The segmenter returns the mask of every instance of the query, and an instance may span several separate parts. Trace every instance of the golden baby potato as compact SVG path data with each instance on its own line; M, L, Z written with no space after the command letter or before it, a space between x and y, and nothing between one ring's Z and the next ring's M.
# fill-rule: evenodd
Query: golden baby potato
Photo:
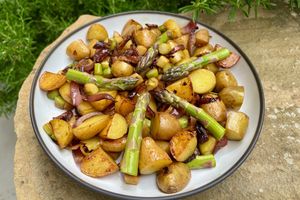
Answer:
M154 139L159 140L169 140L177 133L182 130L182 129L179 122L174 116L169 113L165 112L158 112L154 115L156 116L151 120L151 135Z
M119 60L115 61L112 65L111 70L112 70L112 74L116 77L120 77L129 76L133 74L134 70L134 68L130 64L123 61L120 61Z
M227 112L226 107L222 100L220 100L216 94L212 93L209 93L204 95L200 98L206 98L208 99L213 98L217 99L215 101L206 103L205 104L201 104L201 108L208 114L212 117L217 121L219 122L223 122L226 121L226 116Z
M70 104L72 104L71 96L70 91L70 84L71 83L67 82L66 83L62 85L59 89L59 93L62 98L67 102Z
M155 141L157 145L169 155L170 155L170 146L169 142L160 140L157 140Z
M60 148L64 148L68 146L71 142L73 138L73 135L71 127L68 122L65 121L60 119L54 119L50 121L50 122L52 129L53 133Z
M108 38L108 34L104 26L100 24L94 24L90 26L87 33L87 40L91 40L95 39L99 41L103 41L107 39Z
M122 30L121 36L122 35L123 36L127 36L131 35L136 31L142 29L142 25L136 21L132 19L128 20L127 22L124 26Z
M246 114L242 112L230 111L227 116L226 129L225 136L230 140L241 140L243 139L248 127L249 122L249 118Z
M114 102L112 100L104 99L103 99L101 100L90 102L93 107L98 111L102 111L104 110ZM117 94L117 91L101 91L96 94L108 94L114 98L116 98Z
M186 100L190 102L193 98L193 92L192 83L188 77L184 78L183 78L173 83L166 88L169 91Z
M90 54L90 49L88 47L82 40L79 39L74 41L69 44L66 50L66 54L71 58L77 61L78 61L84 58L88 58Z
M195 37L196 37L196 41L195 45L198 47L201 47L207 45L209 42L210 37L209 33L207 29L200 29L200 30L196 32Z
M118 139L102 139L101 137L100 142L101 146L103 149L104 150L110 152L121 152L125 149L127 138L127 136L124 136Z
M186 164L179 162L175 162L160 171L157 175L156 181L158 186L161 191L169 194L178 192L185 188L186 186L189 182L191 178L191 172L189 168Z
M118 171L119 167L118 166L112 158L100 147L94 151L83 158L82 163L81 161L80 168L81 172L89 176L94 177L101 177L106 176Z
M147 48L150 48L155 42L157 38L157 35L155 33L148 29L142 29L134 32L133 36L135 41L137 45L141 45Z
M193 89L194 92L200 94L204 94L212 91L214 88L216 84L216 78L213 72L210 71L206 69L199 69L194 71L188 76L191 81Z
M41 75L41 76L39 80L39 86L42 90L46 91L50 91L55 90L59 88L64 84L65 84L66 80L67 80L65 76L61 74L54 73L46 71Z
M244 87L242 86L231 86L229 87L223 88L219 94L219 96L224 103L227 108L230 108L234 110L239 110L243 103L244 97Z
M123 174L123 177L126 184L135 185L137 185L139 181L140 176L139 178L139 176L134 176L126 174Z
M177 38L181 36L182 34L181 35L181 30L179 26L176 21L172 19L169 19L163 23L163 26L172 33L172 37L175 38Z
M187 131L183 131L174 135L170 141L170 151L173 157L178 161L182 162L184 161L188 158L194 153L195 149L197 146L197 138L195 133L193 132Z
M108 123L110 119L109 115L96 115L98 116L94 116L86 120L81 124L73 129L73 133L77 139L78 138L80 140L84 140L92 138L105 128Z
M115 101L115 111L120 114L124 116L126 116L130 113L133 112L133 111L135 107L135 103L130 99L121 95L117 95Z
M236 86L238 85L237 81L232 73L228 70L224 70L216 73L216 85L215 90L216 92L220 92L223 88L234 86Z
M89 102L83 101L76 107L76 108L78 112L80 115L84 115L92 112L96 112L97 111Z
M142 139L140 151L139 162L139 170L140 174L151 174L171 164L173 162L172 161L166 152L161 149L155 142L151 137L146 137Z

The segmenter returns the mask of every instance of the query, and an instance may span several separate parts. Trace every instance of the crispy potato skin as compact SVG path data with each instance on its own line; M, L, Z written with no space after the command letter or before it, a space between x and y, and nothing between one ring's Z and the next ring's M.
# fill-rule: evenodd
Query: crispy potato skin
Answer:
M76 40L69 44L66 50L67 55L71 58L77 61L82 59L85 58L89 57L90 53L90 50L82 40Z
M135 107L135 103L131 100L121 95L117 95L115 101L115 111L120 114L124 116L126 116L130 113L133 112L133 111Z
M80 140L84 140L89 139L93 137L99 133L100 131L104 129L108 122L109 122L110 118L108 115L99 115L90 118L86 120L81 124L75 128L73 128L73 134Z
M118 171L119 167L118 166L112 158L107 154L105 152L100 146L98 149L89 154L85 157L83 159L80 165L81 172L89 176L94 177L101 177L106 176L115 172Z
M60 88L64 83L65 85L66 80L67 80L65 76L61 74L51 73L53 72L49 72L45 71L41 76L39 80L39 86L42 90L47 91L51 91Z
M111 152L121 152L125 149L127 138L127 136L123 136L122 138L112 140L110 139L101 139L100 142L101 146L103 149L103 150Z
M139 45L145 46L147 48L151 47L153 45L157 38L157 35L155 33L148 29L143 29L135 31L133 35L135 42Z
M71 127L68 122L65 121L60 119L54 119L50 121L51 126L55 137L60 148L64 148L69 145L73 138L73 135Z
M185 188L191 178L191 172L187 165L183 163L179 162L175 162L177 163L173 163L166 168L162 169L157 175L156 181L158 186L161 191L169 194L178 192Z
M140 174L151 174L167 166L172 163L172 161L166 152L161 149L155 142L151 137L146 137L142 139L140 152L139 167Z
M196 134L192 132L187 131L183 131L178 133L173 136L170 142L170 151L173 157L178 161L182 162L192 155L195 150L195 149L197 146L197 141Z
M157 112L154 118L152 119L151 124L151 135L154 139L161 140L169 140L178 132L182 130L178 121L174 116L166 112Z

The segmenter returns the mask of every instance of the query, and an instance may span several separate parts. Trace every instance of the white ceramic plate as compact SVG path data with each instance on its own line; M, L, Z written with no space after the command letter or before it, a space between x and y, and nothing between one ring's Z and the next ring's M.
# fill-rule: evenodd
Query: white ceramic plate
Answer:
M103 178L93 178L83 174L75 163L73 159L71 151L65 150L60 150L58 147L42 129L42 125L63 112L56 108L53 102L49 100L44 92L40 90L37 83L40 75L45 71L57 72L72 62L66 55L65 51L68 44L74 40L79 39L85 40L85 38L89 25L93 23L101 23L106 28L110 36L115 31L121 32L123 26L129 19L133 19L141 23L160 24L171 18L175 20L181 25L188 23L189 19L175 14L159 12L139 11L137 12L129 12L101 18L79 28L68 35L57 45L53 49L44 60L36 74L32 87L30 99L30 112L32 124L36 135L41 145L51 159L67 174L80 183L96 191L120 198L139 199L153 198L166 199L170 199L179 198L200 192L222 181L231 174L242 164L249 154L254 146L259 136L263 121L264 109L264 101L262 87L258 76L252 64L240 48L224 35L204 24L198 23L198 27L204 27L209 29L212 44L219 44L239 54L241 58L237 65L231 69L239 84L245 87L245 96L243 105L241 111L246 113L250 119L249 127L244 139L239 142L234 142L230 141L228 145L220 150L216 155L217 166L215 168L198 170L193 170L191 179L186 188L176 194L167 194L160 192L156 185L155 179L155 175L142 176L140 183L136 186L127 185L123 181L119 172Z

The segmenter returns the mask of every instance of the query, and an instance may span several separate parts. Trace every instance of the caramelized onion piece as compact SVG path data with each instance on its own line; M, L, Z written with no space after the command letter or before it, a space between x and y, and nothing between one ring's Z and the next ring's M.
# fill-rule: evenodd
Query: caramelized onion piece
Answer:
M73 117L73 113L70 109L69 111L67 111L58 116L53 118L54 119L61 119L67 121L68 121Z
M198 29L197 25L194 21L190 21L187 25L181 28L181 32L184 36L184 34L188 34L192 32L195 32L196 29Z
M88 96L86 98L88 102L98 101L104 99L105 99L109 100L114 101L114 98L109 94L102 93L100 94L96 94Z
M70 85L70 92L72 101L72 105L77 106L82 102L82 97L80 91L79 84L76 83L72 81Z
M225 136L220 140L218 141L214 149L214 152L212 153L216 154L217 152L218 151L222 148L226 146L228 144L228 140Z
M102 113L100 112L93 112L89 113L85 115L84 115L77 119L75 123L73 128L77 127L78 126L84 122L86 120L90 118L98 115L102 115Z

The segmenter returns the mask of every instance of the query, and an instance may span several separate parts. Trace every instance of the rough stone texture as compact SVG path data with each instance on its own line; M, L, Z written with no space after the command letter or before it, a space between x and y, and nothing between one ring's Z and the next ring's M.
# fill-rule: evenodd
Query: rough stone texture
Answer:
M200 194L187 198L188 200L206 199L300 199L300 156L299 152L300 146L300 83L299 79L300 73L300 18L288 15L286 5L281 5L278 9L266 12L262 11L257 19L238 16L235 22L227 22L227 13L222 13L215 17L204 17L204 22L216 28L235 41L249 57L256 67L264 86L266 109L265 121L261 136L255 148L244 164L231 176L216 186ZM15 117L15 127L18 139L16 146L15 161L15 182L17 198L21 200L34 199L63 199L67 200L92 199L110 199L80 186L65 175L57 168L40 147L34 135L29 118L28 105L28 98L32 80L35 70L33 70L22 87ZM73 28L93 18L89 16L81 18L71 27L64 32L64 35ZM38 66L53 44L42 52L34 67Z

